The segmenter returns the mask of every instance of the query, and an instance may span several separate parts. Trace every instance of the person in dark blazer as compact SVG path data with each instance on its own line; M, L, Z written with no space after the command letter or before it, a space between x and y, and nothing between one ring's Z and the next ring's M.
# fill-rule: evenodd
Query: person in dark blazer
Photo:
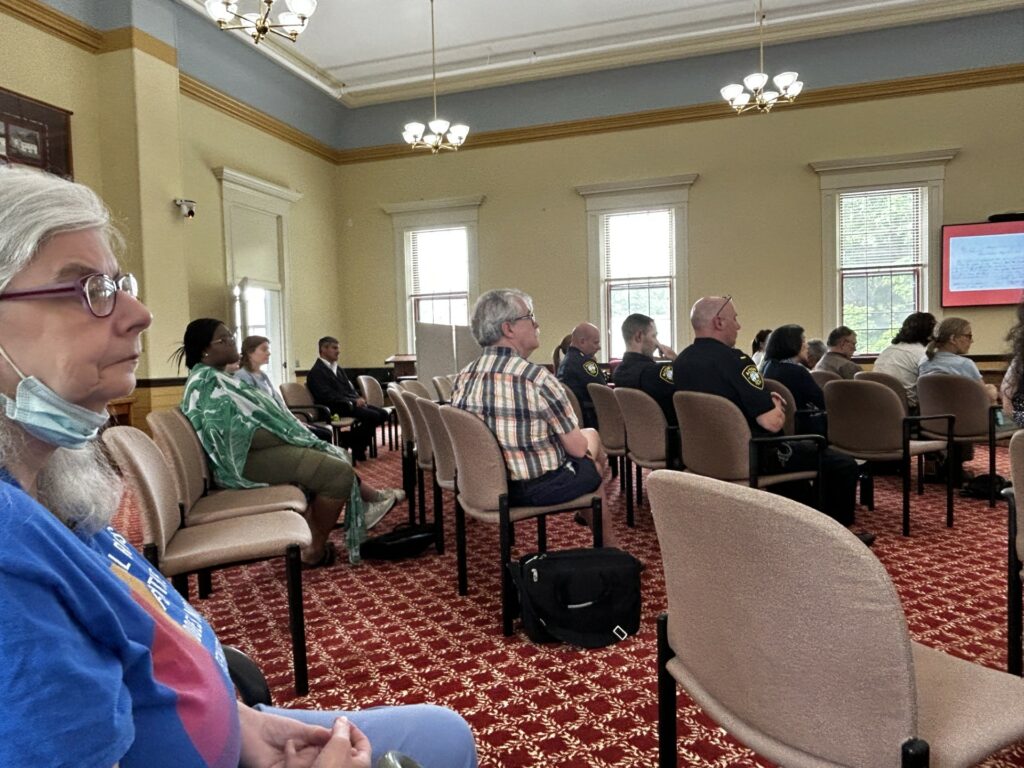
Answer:
M362 461L366 459L366 449L375 430L387 420L387 414L383 409L368 404L348 378L344 371L338 364L340 346L337 338L326 336L318 341L319 357L307 375L306 384L316 403L328 407L333 415L356 417L357 422L353 427L350 447L356 460Z

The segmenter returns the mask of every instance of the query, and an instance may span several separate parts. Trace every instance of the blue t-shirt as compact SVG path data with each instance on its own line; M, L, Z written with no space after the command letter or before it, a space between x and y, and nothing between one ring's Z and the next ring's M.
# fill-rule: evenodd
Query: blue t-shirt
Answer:
M938 350L932 359L924 358L919 362L919 375L923 376L936 373L956 375L968 378L977 381L981 381L983 377L976 365L970 358L943 350Z
M0 723L0 766L63 766L108 768L118 762L122 768L200 767L237 768L240 752L240 727L235 698L222 650L211 627L122 536L110 527L89 538L79 538L20 488L4 470L0 469L0 689L3 701Z

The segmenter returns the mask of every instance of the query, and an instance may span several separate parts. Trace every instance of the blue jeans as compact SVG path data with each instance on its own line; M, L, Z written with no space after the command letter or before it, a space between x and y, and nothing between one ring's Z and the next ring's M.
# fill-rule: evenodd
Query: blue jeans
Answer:
M415 759L424 768L476 768L477 760L473 735L466 721L452 710L429 704L410 705L373 708L351 712L283 709L258 705L255 709L331 729L337 716L345 716L367 735L372 748L371 764L388 751L395 750Z

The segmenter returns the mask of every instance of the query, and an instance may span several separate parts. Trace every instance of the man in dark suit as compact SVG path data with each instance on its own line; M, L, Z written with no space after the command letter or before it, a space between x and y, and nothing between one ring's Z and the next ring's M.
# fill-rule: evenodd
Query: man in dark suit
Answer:
M306 384L316 403L328 407L332 414L354 417L357 421L352 430L351 448L356 459L361 461L366 459L366 449L376 428L386 421L387 415L383 409L369 405L352 384L343 370L338 365L340 346L336 338L327 336L318 340L319 357L307 375Z

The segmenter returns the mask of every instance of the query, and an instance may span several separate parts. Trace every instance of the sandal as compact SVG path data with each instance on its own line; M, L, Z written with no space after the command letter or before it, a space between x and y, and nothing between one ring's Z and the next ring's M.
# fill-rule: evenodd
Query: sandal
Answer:
M301 565L303 569L311 569L332 566L337 559L337 551L333 542L327 541L324 546L324 552L318 560L312 562L302 561Z

